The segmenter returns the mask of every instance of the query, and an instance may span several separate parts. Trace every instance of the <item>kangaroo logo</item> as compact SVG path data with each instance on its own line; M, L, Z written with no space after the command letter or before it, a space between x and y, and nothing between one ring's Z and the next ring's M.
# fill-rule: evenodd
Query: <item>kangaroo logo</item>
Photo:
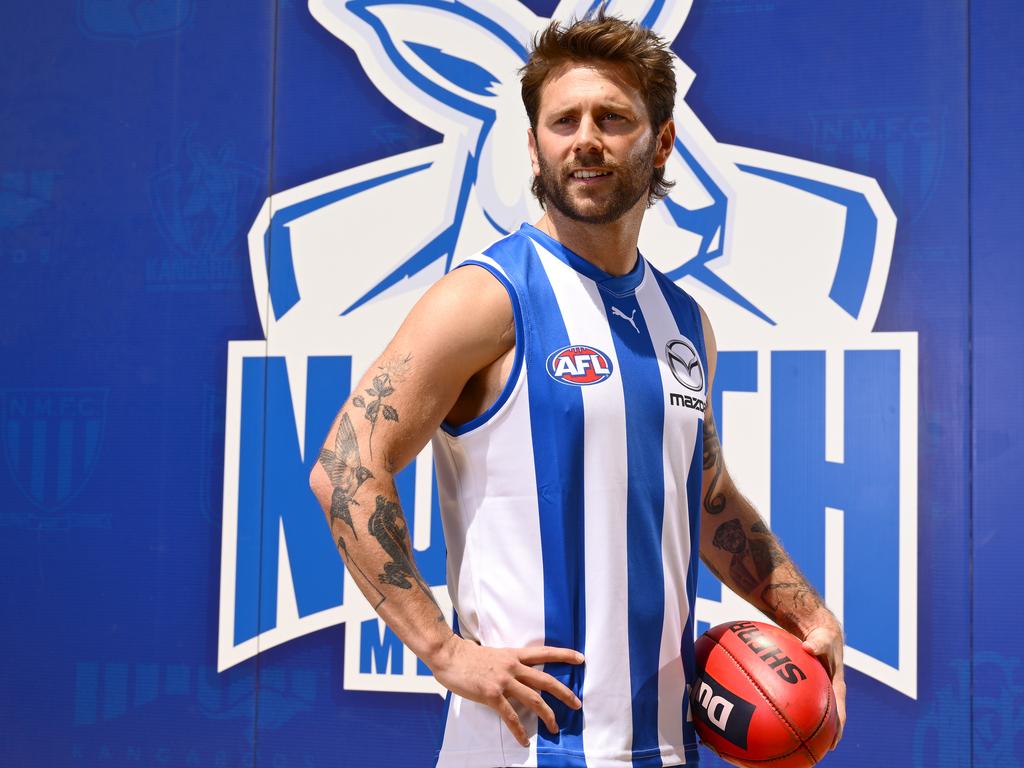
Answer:
M466 258L542 213L529 192L528 125L516 70L527 60L531 37L550 22L514 0L308 0L312 17L356 54L370 81L396 106L443 136L441 143L343 170L268 197L248 234L254 290L266 341L231 343L229 353L219 663L223 670L265 649L326 626L346 622L345 687L380 690L438 691L437 685L380 623L342 568L306 479L325 433L353 382L370 365L425 287ZM911 696L916 696L916 550L917 334L873 332L892 256L896 220L876 180L820 164L717 142L685 100L695 73L677 59L676 141L666 171L678 185L646 215L638 244L647 261L694 296L714 322L719 351L712 403L737 466L771 466L770 477L750 479L750 493L772 502L764 511L834 611L847 622L849 665ZM447 597L438 509L429 448L398 478L418 564L443 605ZM608 13L637 20L671 42L690 12L691 0L612 0ZM714 625L747 608L706 574L698 583L697 619ZM552 17L564 21L596 13L597 0L562 0ZM741 397L747 419L726 418ZM877 489L869 505L860 490ZM856 372L869 368L876 373L866 381ZM384 225L401 215L402 226Z
M191 129L186 132L174 162L155 174L151 180L151 194L155 219L173 257L151 261L147 266L147 282L153 284L216 288L241 282L241 270L231 247L242 239L245 228L239 209L256 198L257 176L254 170L235 160L230 144L214 152L194 142ZM191 266L193 274L182 266Z

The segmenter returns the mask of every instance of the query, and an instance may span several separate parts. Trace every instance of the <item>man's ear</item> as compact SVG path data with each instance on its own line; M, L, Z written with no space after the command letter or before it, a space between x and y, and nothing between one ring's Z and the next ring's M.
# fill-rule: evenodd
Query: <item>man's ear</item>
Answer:
M534 130L531 128L527 128L528 144L528 149L530 154L532 170L535 177L540 175L540 166L537 142Z
M674 145L676 133L675 131L674 120L670 118L662 127L658 132L655 139L656 142L655 167L661 167L665 165L671 155Z

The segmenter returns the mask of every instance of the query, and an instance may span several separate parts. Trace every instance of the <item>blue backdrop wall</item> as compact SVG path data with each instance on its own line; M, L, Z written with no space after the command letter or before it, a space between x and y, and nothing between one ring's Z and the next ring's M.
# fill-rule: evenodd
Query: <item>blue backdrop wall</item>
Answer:
M366 65L298 0L204 4L189 0L81 0L4 7L0 32L6 65L0 80L0 225L3 465L0 469L0 555L6 630L0 643L0 758L8 765L413 766L433 764L444 702L432 693L415 693L417 670L395 668L402 651L353 612L278 638L263 607L277 571L231 559L237 604L224 604L225 476L237 485L238 415L229 365L229 342L273 343L267 328L279 310L249 259L287 190L357 167L439 145L443 134L401 110L366 74ZM916 535L913 686L850 668L848 735L828 766L1011 766L1024 764L1024 673L1018 639L1024 628L1019 596L1024 538L1017 522L1022 466L1023 294L1019 124L1024 115L1024 24L1011 1L696 0L672 47L697 75L685 99L717 141L837 167L877 180L897 219L895 241L874 332L917 332ZM246 635L243 578L251 565L253 631ZM444 583L436 537L420 562ZM339 399L353 371L332 368L308 374L339 377ZM551 0L522 3L543 18L555 9ZM237 500L233 536L245 536L243 503ZM254 373L272 393L274 372L269 364ZM323 425L310 415L306 440L318 442ZM278 517L255 527L277 537ZM282 284L267 256L271 292ZM341 585L322 599L337 608Z

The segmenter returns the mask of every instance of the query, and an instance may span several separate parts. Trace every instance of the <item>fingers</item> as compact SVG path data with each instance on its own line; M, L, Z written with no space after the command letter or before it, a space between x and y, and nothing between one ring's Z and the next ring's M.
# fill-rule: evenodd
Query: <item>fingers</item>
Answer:
M842 670L843 662L843 647L841 639L826 630L814 629L807 636L801 645L804 650L813 656L819 658L828 671L830 677L833 677Z
M528 666L533 666L541 664L556 662L575 664L583 663L584 659L583 654L571 649L546 646L541 646L517 649L520 662Z
M828 647L815 646L807 642L803 642L803 649L819 660L822 665L827 671L830 678L835 676L837 665L833 655ZM841 663L837 666L841 667Z
M832 646L832 639L826 635L815 630L810 633L802 643L802 648L813 656L820 656L828 654Z
M568 687L549 674L524 666L516 676L518 680L534 689L547 692L568 706L573 709L579 709L582 705L580 701Z
M535 713L541 721L543 721L549 731L557 734L559 728L553 711L537 691L517 681L513 681L509 687L506 695L514 697Z
M833 679L833 686L836 699L837 712L839 721L836 737L831 749L835 749L843 735L847 716L846 711L846 686L844 677L841 667L839 672Z
M829 749L835 749L842 737L846 720L846 690L843 661L843 646L842 635L831 632L826 628L819 627L810 631L802 644L802 648L810 654L818 658L827 670L832 683L835 696L838 724L836 736Z
M809 639L802 641L802 649L814 656L820 656L824 651L824 643L816 640L818 639L813 640L809 638Z
M525 729L520 719L508 699L503 696L499 696L489 703L499 714L513 736L522 747L529 747L529 742Z
M548 730L556 734L560 730L552 709L541 695L541 691L549 693L570 708L578 709L583 705L569 688L549 674L532 668L536 665L551 663L581 664L584 659L582 654L572 649L544 646L496 651L502 654L514 653L513 658L505 657L505 674L510 675L500 680L482 700L498 713L515 739L524 747L530 745L526 730L510 699L514 699L536 714L540 722L544 723Z

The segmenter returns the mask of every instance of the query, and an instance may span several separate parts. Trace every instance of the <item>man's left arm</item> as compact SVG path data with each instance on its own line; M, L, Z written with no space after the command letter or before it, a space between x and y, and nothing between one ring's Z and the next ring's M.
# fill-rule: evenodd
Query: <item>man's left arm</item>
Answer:
M722 455L721 443L711 406L711 393L717 350L711 326L702 310L702 316L709 372L703 438L703 482L700 545L700 556L712 573L734 592L746 600L783 628L802 639L805 650L822 659L831 674L840 726L836 742L841 738L846 718L846 691L843 663L844 638L841 625L783 548L750 501L741 494L730 476Z

